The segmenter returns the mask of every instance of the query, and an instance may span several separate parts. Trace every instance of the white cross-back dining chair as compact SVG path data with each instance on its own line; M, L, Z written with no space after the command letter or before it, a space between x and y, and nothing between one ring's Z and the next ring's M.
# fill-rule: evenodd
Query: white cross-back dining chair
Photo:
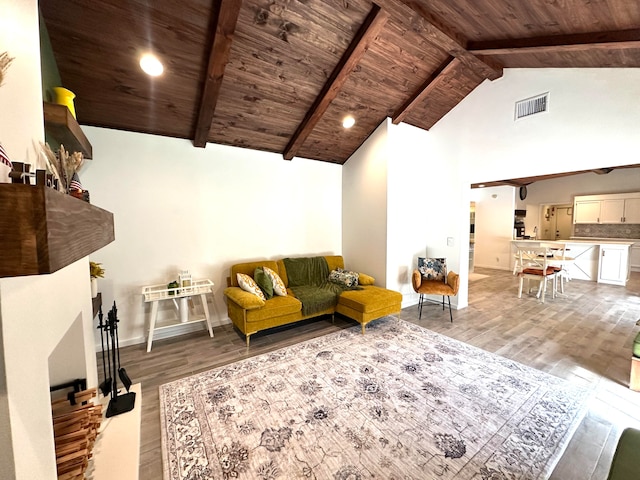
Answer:
M516 275L532 262L535 264L535 258L537 257L537 253L533 251L531 247L518 247L514 255L515 259L514 264L513 275ZM530 263L530 257L532 258Z
M544 304L547 290L547 281L552 279L552 297L555 298L557 291L557 274L560 269L556 266L551 265L554 254L550 248L542 246L538 248L519 248L517 252L519 264L522 266L517 274L519 278L519 287L518 298L521 298L525 279L529 282L534 281L538 282L538 291L536 295Z
M574 260L566 255L566 244L560 243L554 243L552 244L541 244L541 247L548 249L552 256L548 258L548 264L556 270L556 290L559 288L560 293L564 293L564 284L565 280L570 280L570 275L567 269L568 264Z

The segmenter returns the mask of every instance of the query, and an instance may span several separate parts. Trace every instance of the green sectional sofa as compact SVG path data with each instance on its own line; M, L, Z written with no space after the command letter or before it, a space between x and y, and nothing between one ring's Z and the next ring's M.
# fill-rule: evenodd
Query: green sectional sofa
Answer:
M336 313L336 312L360 323L364 335L366 324L375 319L391 314L400 314L403 294L373 285L376 280L365 274L359 274L358 286L340 291L332 305L326 305L320 310L308 313L294 291L299 292L300 284L290 285L286 264L291 269L292 262L306 259L281 259L279 260L263 260L236 264L232 266L224 294L227 299L228 314L234 325L245 335L248 347L251 335L260 331L314 317ZM264 300L254 294L240 288L237 274L244 274L253 277L257 267L266 267L277 273L286 287L287 296L275 295L271 298ZM308 261L324 258L329 272L333 272L344 268L343 256L326 256L322 257L307 257ZM295 279L301 278L301 273L298 269L295 273ZM302 272L304 276L309 272Z

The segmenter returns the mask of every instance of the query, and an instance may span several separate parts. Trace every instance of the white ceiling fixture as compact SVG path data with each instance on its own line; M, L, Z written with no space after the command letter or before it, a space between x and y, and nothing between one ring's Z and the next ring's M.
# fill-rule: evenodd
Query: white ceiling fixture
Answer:
M353 116L349 115L344 118L342 124L345 129L348 129L355 125L355 119Z
M162 74L164 70L163 64L160 61L153 53L145 53L140 59L140 66L142 70L146 73L151 76L158 76Z

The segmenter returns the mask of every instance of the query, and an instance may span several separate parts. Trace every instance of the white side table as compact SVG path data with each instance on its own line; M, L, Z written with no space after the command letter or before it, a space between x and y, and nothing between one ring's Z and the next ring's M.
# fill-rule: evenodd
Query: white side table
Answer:
M166 329L181 325L206 321L210 337L214 337L206 298L206 294L211 293L213 296L213 282L207 278L200 280L193 280L191 286L186 287L168 288L166 284L153 285L143 287L142 293L145 302L152 302L147 345L147 352L151 351L154 332L158 330ZM158 307L158 303L164 300L172 300L179 313L180 321L165 325L160 326L156 326ZM204 318L189 319L188 298L194 296L200 296L204 312Z

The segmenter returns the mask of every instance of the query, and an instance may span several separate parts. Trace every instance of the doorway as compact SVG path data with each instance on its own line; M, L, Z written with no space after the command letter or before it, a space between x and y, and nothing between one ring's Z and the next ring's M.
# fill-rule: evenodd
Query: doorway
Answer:
M573 221L572 223L573 213L573 206L563 205L565 206L556 206L556 231L555 240L563 239L561 240L567 240L571 237L572 233L572 229Z
M473 200L470 204L470 231L469 254L469 272L472 273L474 269L474 260L475 238L475 203Z
M543 229L541 239L546 240L569 240L572 234L573 224L573 205L562 204L564 205L544 205L542 211L544 218L541 222Z

